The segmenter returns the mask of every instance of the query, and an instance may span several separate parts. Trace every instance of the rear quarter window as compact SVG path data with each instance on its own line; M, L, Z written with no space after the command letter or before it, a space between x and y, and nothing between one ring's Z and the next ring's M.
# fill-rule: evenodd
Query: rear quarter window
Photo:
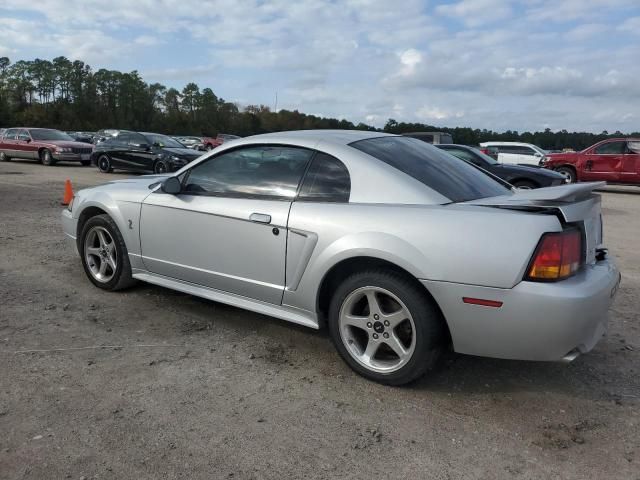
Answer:
M427 143L412 138L391 136L360 140L349 145L397 169L415 179L454 202L461 202L508 194L511 191L498 182L467 163L452 156Z

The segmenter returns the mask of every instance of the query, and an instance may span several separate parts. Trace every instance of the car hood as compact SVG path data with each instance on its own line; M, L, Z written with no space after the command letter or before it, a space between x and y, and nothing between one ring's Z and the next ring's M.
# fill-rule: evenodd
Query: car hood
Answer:
M198 157L203 154L194 152L194 150L186 148L168 148L166 147L161 150L171 155L176 155L176 156L188 159L194 159Z
M578 156L580 152L565 152L563 153L552 153L547 155L548 160L565 160L574 159Z
M564 178L562 175L554 171L542 168L535 166L513 165L509 164L500 164L495 166L495 172L501 172L516 175L522 174L527 175L527 174L555 179L560 178Z

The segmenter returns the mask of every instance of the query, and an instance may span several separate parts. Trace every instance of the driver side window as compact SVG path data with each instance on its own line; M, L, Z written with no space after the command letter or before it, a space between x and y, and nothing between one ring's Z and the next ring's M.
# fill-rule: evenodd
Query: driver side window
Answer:
M621 154L625 152L626 142L610 142L601 145L595 148L594 153L599 154Z
M300 181L313 151L301 148L268 145L242 148L220 154L194 167L186 178L183 191L188 194L219 196L294 200Z
M17 139L21 141L26 141L31 139L30 135L29 134L26 130L20 130L18 134L18 135Z

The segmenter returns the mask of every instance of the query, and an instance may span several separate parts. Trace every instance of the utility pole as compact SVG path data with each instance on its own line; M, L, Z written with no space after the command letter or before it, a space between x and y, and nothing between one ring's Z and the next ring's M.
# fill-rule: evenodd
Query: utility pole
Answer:
M278 92L276 90L275 95L274 112L275 113L277 113L278 95Z

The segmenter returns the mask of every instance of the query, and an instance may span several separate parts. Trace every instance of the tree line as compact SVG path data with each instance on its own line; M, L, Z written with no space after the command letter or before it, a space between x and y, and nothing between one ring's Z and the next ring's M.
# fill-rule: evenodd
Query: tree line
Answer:
M345 119L327 118L289 110L273 111L266 105L250 105L243 108L218 96L208 87L202 89L191 81L181 90L158 83L146 83L137 71L126 72L104 69L95 70L81 60L72 61L60 55L52 60L35 59L12 62L6 57L0 57L0 127L19 126L49 127L64 130L95 131L104 128L117 128L173 134L214 136L218 133L231 133L243 136L276 131L304 129L347 129L378 130L391 133L403 133L411 131L441 131L451 133L455 142L472 145L491 140L518 141L533 143L548 149L572 148L582 149L604 138L623 135L621 132L596 134L584 132L550 131L520 133L516 131L497 132L463 127L450 128L418 123L407 123L389 119L381 130L363 123L355 124Z

